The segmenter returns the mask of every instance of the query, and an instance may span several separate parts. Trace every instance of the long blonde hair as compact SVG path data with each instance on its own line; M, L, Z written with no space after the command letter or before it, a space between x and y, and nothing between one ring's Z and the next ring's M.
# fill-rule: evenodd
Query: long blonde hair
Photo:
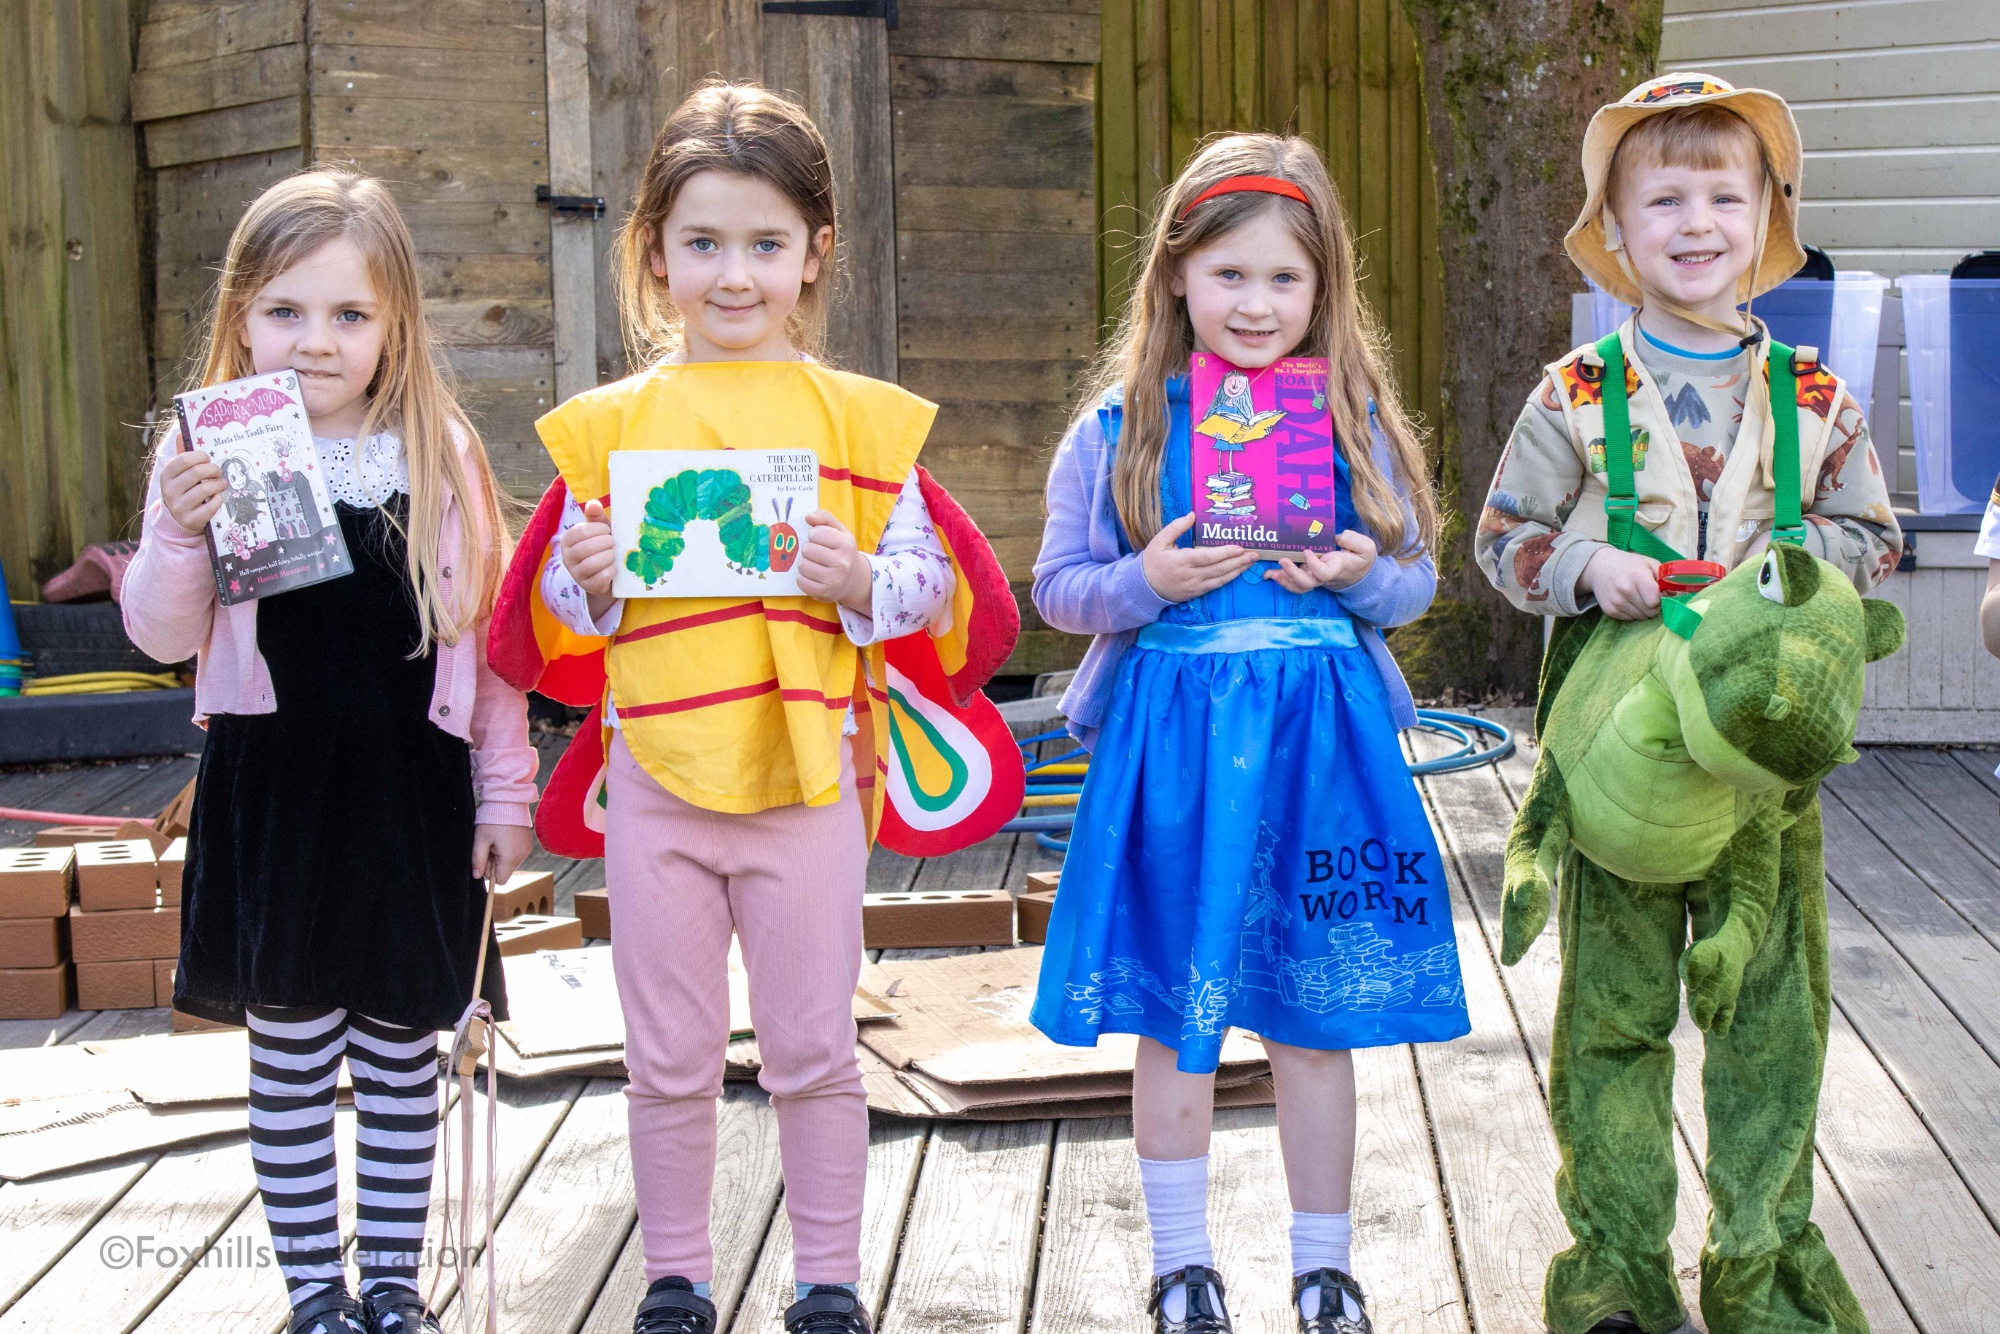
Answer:
M618 298L628 357L634 366L651 365L680 350L683 322L664 281L652 272L651 263L660 246L660 228L685 182L702 171L713 170L762 179L786 197L805 220L808 240L836 223L834 184L827 149L820 132L803 107L756 84L709 80L688 95L667 119L653 145L639 183L635 205L619 233L614 263ZM792 347L814 358L823 357L828 289L837 250L837 233L824 250L817 279L806 283L786 324Z
M1337 440L1346 458L1356 511L1383 551L1407 563L1435 545L1440 522L1420 432L1405 414L1385 364L1385 341L1358 290L1352 243L1336 191L1315 149L1302 137L1233 133L1203 144L1159 201L1144 264L1115 337L1107 344L1094 369L1081 411L1093 411L1102 393L1123 384L1123 421L1112 485L1120 516L1134 545L1144 545L1162 528L1159 481L1168 428L1166 381L1187 373L1195 336L1184 301L1170 289L1186 254L1269 212L1276 210L1316 267L1314 318L1292 355L1330 359L1328 398ZM1189 210L1189 203L1215 183L1240 175L1276 176L1301 188L1309 203L1266 193L1226 193ZM1395 483L1375 463L1367 415L1370 398L1416 518L1415 532L1408 531Z
M400 435L409 467L408 522L400 524L407 547L407 573L423 634L416 653L428 652L434 640L453 645L489 612L502 575L507 539L498 490L485 449L453 394L447 372L438 363L426 322L413 240L392 197L382 183L360 173L325 167L296 174L269 187L251 203L232 234L192 388L218 384L257 373L241 336L253 298L274 279L333 240L346 237L362 253L381 304L386 333L360 438L388 429ZM462 525L463 545L451 575L457 595L447 589L439 551L444 511L450 496L467 509Z

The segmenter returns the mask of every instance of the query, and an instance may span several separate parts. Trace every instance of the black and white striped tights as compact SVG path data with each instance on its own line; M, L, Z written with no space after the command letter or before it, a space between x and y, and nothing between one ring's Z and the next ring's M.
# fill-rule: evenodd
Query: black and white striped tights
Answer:
M336 1082L341 1059L348 1061L354 1092L357 1129L357 1258L363 1299L385 1287L417 1288L437 1134L438 1074L436 1034L382 1023L344 1010L251 1008L247 1017L251 1064L249 1098L250 1139L258 1187L293 1307L344 1283L339 1225L334 1120Z

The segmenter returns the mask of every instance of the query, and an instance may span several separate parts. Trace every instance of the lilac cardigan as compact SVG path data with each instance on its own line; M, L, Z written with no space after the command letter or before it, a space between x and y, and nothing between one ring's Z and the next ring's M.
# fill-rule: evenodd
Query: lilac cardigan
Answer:
M1122 392L1113 389L1094 411L1081 415L1057 450L1046 486L1047 524L1034 572L1032 599L1043 619L1056 630L1096 636L1060 704L1072 736L1092 747L1108 706L1120 661L1140 628L1155 621L1169 604L1147 582L1138 553L1121 553L1121 527L1111 486L1111 465L1122 414ZM1416 722L1414 700L1379 630L1411 622L1430 605L1437 581L1429 552L1407 565L1384 554L1362 579L1335 594L1361 630L1360 640L1379 671L1398 728ZM1396 477L1386 441L1371 414L1374 462L1387 476ZM1405 486L1397 480L1409 524L1415 525Z

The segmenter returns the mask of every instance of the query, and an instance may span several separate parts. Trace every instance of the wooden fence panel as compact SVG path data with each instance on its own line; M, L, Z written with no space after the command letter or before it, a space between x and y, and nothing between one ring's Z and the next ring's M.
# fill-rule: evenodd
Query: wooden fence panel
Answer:
M132 33L126 0L80 0L76 3L10 5L0 12L0 263L0 545L9 597L31 599L42 581L68 565L81 545L121 535L139 500L147 392L135 154L128 107Z

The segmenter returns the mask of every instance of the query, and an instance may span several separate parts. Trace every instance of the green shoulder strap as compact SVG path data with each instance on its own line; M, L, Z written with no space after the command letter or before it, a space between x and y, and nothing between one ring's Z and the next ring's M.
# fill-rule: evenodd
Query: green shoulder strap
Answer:
M1619 334L1615 331L1595 344L1596 353L1603 363L1601 400L1604 429L1607 494L1604 502L1607 524L1607 540L1617 549L1647 556L1663 562L1684 559L1681 555L1636 520L1633 445L1629 419L1624 352Z
M1794 349L1772 339L1767 363L1769 374L1769 401L1774 427L1773 475L1775 492L1772 541L1801 545L1805 534L1801 510L1799 430Z

